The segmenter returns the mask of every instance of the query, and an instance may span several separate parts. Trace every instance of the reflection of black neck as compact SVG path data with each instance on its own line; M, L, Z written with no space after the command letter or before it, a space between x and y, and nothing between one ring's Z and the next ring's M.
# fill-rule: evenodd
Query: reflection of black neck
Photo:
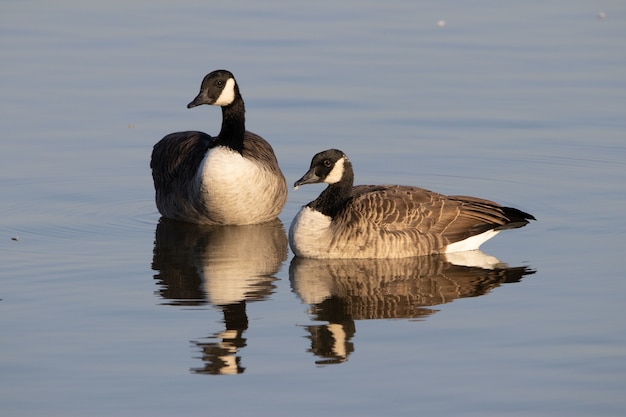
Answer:
M320 212L332 218L334 218L337 214L345 205L347 201L351 198L353 186L354 176L351 164L347 159L344 163L344 172L342 178L339 182L330 185L321 193L317 199L311 202L308 206L315 210Z
M245 105L238 91L236 91L235 99L230 105L222 106L222 123L221 130L217 138L215 144L228 147L240 153L243 153L243 145L245 130Z
M239 301L241 302L221 306L224 315L225 331L216 333L213 338L220 340L214 342L192 342L201 349L204 367L200 368L192 368L191 371L197 373L214 374L212 375L235 373L239 374L244 372L245 368L241 366L241 358L238 354L238 350L246 346L246 340L242 335L248 327L248 320L246 312L246 301Z
M328 321L329 325L321 325L307 326L310 335L311 345L310 351L320 358L316 363L320 365L338 364L345 362L350 354L354 352L354 345L351 341L356 331L355 324L353 319L347 302L342 297L332 296L314 306L313 312L315 316L315 321ZM338 328L331 330L330 325L338 325L343 333L343 337L336 339Z
M222 307L224 316L225 328L228 330L237 330L239 337L248 327L248 320L246 312L246 301L241 301L234 304L230 304Z

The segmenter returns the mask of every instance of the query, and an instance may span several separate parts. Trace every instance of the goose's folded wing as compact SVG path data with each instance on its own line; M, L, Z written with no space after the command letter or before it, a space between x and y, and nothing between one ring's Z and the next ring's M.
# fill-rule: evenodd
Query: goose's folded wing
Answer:
M484 232L491 229L499 229L524 226L532 216L518 210L505 207L491 201L474 197L456 196L448 196L417 187L389 185L361 186L354 187L348 210L343 211L341 223L358 227L359 224L368 224L372 227L391 232L416 232L441 239L443 243L453 243Z
M153 149L150 165L154 181L155 187L159 190L165 191L170 185L174 181L178 178L193 178L200 163L214 138L204 132L190 131L186 132L178 132L167 135L156 144Z

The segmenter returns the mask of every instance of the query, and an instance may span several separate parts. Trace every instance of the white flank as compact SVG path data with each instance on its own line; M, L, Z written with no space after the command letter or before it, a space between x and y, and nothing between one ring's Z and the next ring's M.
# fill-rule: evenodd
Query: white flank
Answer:
M461 241L448 245L445 249L444 253L450 253L466 251L470 251L479 249L480 245L486 241L494 237L500 231L489 230L481 234L473 236Z
M335 164L335 165L331 171L327 176L323 182L330 184L334 184L338 182L342 179L344 172L344 165L345 157L340 158Z
M301 209L292 222L289 232L289 241L292 249L295 254L302 257L319 258L327 257L328 244L329 240L329 227L331 223L331 218L317 211L305 206Z
M227 81L225 86L220 95L215 102L214 105L219 106L225 106L230 105L234 101L235 97L235 81L233 78L229 78Z

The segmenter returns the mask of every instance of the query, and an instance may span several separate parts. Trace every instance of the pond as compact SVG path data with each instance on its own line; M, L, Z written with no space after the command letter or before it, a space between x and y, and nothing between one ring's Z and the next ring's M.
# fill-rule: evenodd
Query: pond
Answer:
M0 23L2 149L0 157L0 414L10 416L323 415L614 416L626 414L626 283L622 267L626 237L626 4L614 0L597 3L574 1L499 3L364 1L295 3L277 0L224 2L100 2L3 2ZM185 130L219 131L221 112L215 107L186 108L205 74L221 67L234 72L246 104L247 128L269 140L290 185L302 176L315 153L331 147L344 150L354 164L356 184L412 184L445 193L484 197L532 213L538 219L524 228L502 233L482 246L482 251L449 259L437 257L398 260L318 261L293 258L285 233L298 209L321 193L323 184L292 189L278 222L261 226L206 228L161 219L156 209L149 163L152 146L167 133Z

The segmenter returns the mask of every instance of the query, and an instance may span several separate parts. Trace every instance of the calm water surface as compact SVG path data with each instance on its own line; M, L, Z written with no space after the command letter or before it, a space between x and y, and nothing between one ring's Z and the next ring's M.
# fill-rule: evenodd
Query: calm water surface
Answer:
M245 1L211 6L205 2L43 2L4 1L0 7L1 113L0 192L0 414L8 416L312 415L618 416L626 414L626 284L623 269L626 228L626 5L620 1L492 2L318 2L302 5L281 1ZM271 141L290 184L305 172L314 153L332 146L344 150L354 163L357 183L411 183L443 192L487 197L532 212L539 220L523 229L501 234L483 246L480 265L469 259L426 259L324 262L293 259L284 234L297 210L323 189L314 185L292 192L278 223L244 228L208 229L161 220L155 207L148 163L152 145L168 132L195 129L217 134L221 115L217 108L185 109L207 71L227 67L237 75L247 106L247 127Z

